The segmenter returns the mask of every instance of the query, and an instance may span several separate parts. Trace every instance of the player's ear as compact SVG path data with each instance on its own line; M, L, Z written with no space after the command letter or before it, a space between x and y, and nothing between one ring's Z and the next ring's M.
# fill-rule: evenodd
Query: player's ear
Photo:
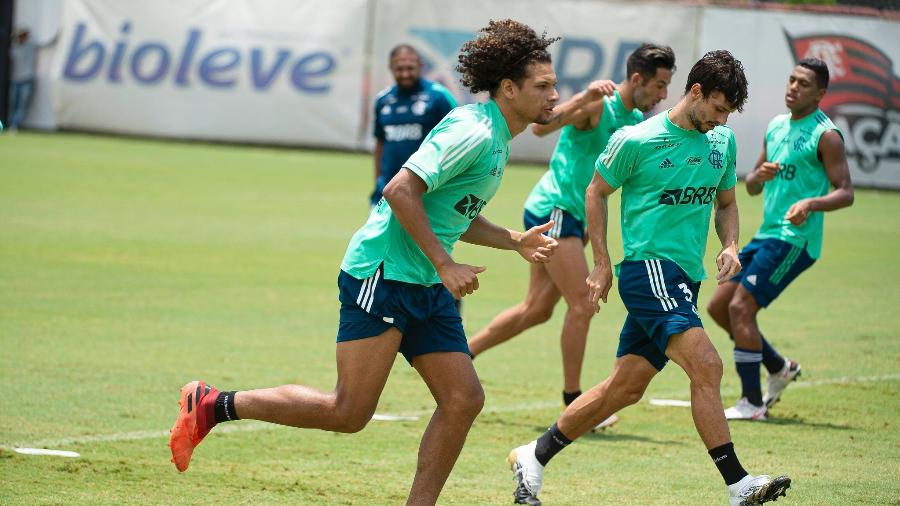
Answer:
M643 84L643 79L639 72L633 72L629 78L629 83L630 81L631 86L635 87L640 86Z

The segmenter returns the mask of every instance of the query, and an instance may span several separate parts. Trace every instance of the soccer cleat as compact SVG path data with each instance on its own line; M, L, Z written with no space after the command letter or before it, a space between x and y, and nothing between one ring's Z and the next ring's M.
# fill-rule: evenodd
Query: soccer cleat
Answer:
M725 416L727 420L742 420L763 421L767 421L767 408L764 406L756 406L750 403L744 396L732 407L725 410Z
M514 449L509 453L507 460L513 472L516 483L516 488L514 492L514 503L519 504L525 504L533 506L540 506L541 502L537 497L542 485L543 470L544 466L539 463L535 456L536 440Z
M799 377L801 373L801 368L799 363L786 359L784 367L777 373L768 375L767 384L767 391L763 399L765 407L771 407L780 400L781 395L788 385Z
M729 506L756 506L772 501L777 501L777 498L785 496L788 489L791 485L791 479L787 476L780 476L773 479L766 475L755 476L747 475L740 481L727 487L729 496Z
M202 440L215 424L215 420L209 420L204 411L200 406L201 401L208 395L218 395L217 391L201 381L192 381L182 387L179 401L180 411L178 418L170 431L170 438L169 445L172 455L172 461L180 473L187 470L194 449Z
M602 431L612 426L618 422L620 418L615 414L609 415L609 417L602 421L592 429L592 432Z

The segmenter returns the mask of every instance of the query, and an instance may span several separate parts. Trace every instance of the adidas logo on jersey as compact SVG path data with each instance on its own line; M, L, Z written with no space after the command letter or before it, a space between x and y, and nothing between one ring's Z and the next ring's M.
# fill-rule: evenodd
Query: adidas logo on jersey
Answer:
M673 168L675 166L674 165L669 158L665 158L660 164L658 168L663 169Z

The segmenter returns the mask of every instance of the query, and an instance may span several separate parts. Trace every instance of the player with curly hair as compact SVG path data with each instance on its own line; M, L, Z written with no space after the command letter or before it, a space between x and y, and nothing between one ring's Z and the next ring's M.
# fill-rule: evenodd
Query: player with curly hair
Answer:
M473 421L483 407L484 393L475 371L455 301L478 289L478 274L486 268L456 262L451 255L456 241L515 251L529 262L547 262L558 243L544 234L553 222L520 233L492 224L480 213L498 189L509 155L508 142L532 123L548 122L558 97L548 46L555 41L516 21L493 21L462 48L458 66L463 84L473 92L489 91L490 100L453 109L431 132L388 185L364 226L351 238L338 275L340 314L336 351L338 380L334 390L326 393L303 385L286 385L258 390L220 391L199 380L182 387L179 416L171 432L170 445L177 470L186 471L194 449L216 424L239 419L253 419L302 428L315 428L337 432L357 432L364 428L373 415L397 353L401 353L423 378L438 405L420 443L417 467L407 504L434 504L459 455Z

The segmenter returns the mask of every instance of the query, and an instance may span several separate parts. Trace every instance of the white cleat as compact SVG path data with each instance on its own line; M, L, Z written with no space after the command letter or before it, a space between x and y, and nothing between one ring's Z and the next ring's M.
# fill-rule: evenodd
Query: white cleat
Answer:
M609 417L602 421L592 429L592 432L602 431L614 425L619 421L619 417L615 414L609 416Z
M786 496L786 491L791 485L791 479L787 476L780 476L773 479L766 475L755 476L747 475L743 479L736 483L728 486L729 506L756 506L772 501L777 501L778 497Z
M516 483L516 488L514 492L514 499L516 504L526 504L532 506L541 506L541 501L536 497L541 490L544 466L539 463L535 456L536 440L514 449L509 453L507 460L513 472Z
M756 406L750 403L744 396L733 407L726 409L724 413L727 420L740 420L763 421L767 421L767 409L765 405L761 406Z
M770 407L779 401L783 392L791 382L796 380L800 376L801 372L800 364L789 359L785 359L785 365L782 370L775 374L769 374L767 381L767 391L763 398L765 407Z

